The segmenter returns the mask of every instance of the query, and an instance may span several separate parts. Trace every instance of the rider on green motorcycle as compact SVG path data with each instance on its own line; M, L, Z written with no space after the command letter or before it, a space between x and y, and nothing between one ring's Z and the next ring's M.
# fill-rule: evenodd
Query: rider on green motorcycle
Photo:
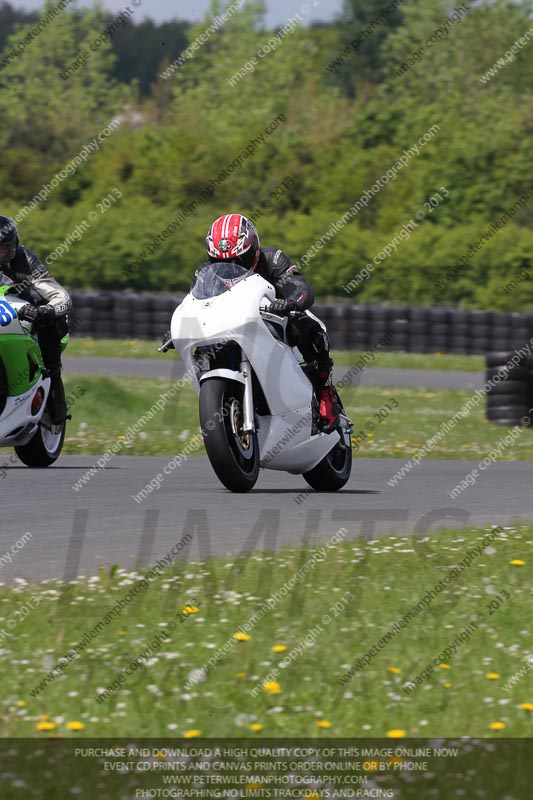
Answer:
M52 424L61 425L67 417L67 406L61 374L61 339L68 333L68 321L67 314L72 310L72 301L67 291L53 278L37 256L31 250L20 244L17 227L11 218L0 215L0 284L7 278L14 283L11 291L29 302L18 311L19 318L33 322L35 327L45 366L49 372L51 383L49 406Z

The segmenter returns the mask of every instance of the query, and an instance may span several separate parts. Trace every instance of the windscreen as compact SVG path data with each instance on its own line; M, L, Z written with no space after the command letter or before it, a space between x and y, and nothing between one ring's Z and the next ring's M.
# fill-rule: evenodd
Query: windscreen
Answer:
M191 294L198 299L206 299L220 295L228 291L235 285L251 274L250 271L235 263L231 262L226 263L222 262L206 263L197 270L193 284L191 288Z

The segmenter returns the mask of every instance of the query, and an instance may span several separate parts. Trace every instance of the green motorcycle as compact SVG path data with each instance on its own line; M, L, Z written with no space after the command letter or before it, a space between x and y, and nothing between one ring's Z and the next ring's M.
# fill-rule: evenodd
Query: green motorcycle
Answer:
M52 424L47 405L51 382L44 364L37 338L32 332L32 323L18 318L17 312L27 302L9 292L10 286L0 286L0 447L13 447L19 459L28 467L48 467L56 461L61 453L65 435L66 421L59 425ZM62 341L64 350L68 342L68 334Z

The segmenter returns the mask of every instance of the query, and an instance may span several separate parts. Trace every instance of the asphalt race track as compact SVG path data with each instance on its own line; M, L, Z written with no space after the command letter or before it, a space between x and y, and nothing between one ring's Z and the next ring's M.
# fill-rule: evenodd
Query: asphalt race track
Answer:
M456 389L465 391L481 389L484 383L483 372L452 371L448 370L420 370L416 369L371 367L352 374L354 384L393 386L416 386L434 389ZM63 363L66 374L89 375L106 375L173 379L178 380L184 372L182 361L178 361L169 354L167 358L143 359L120 358L78 357L64 356ZM334 379L337 383L347 374L349 378L349 367L334 367Z
M78 492L71 487L98 457L64 456L49 470L30 470L17 463L5 468L7 474L1 479L2 501L0 556L28 530L34 537L14 556L12 564L0 567L0 581L9 582L16 576L36 580L53 577L71 579L80 574L94 574L98 566L116 563L128 568L141 567L165 555L189 530L195 536L189 546L183 549L179 557L196 560L212 554L235 554L248 550L276 549L285 543L302 543L306 527L311 540L324 542L343 526L349 529L348 539L394 531L419 535L447 526L504 524L533 518L533 494L531 490L531 464L523 462L493 463L476 483L453 501L447 493L477 464L466 461L426 460L392 488L386 483L404 463L401 459L354 459L352 479L340 493L320 494L309 491L303 478L272 471L261 471L255 490L246 495L232 495L219 484L205 456L190 457L166 478L161 487L139 504L132 498L171 460L166 457L115 457ZM8 460L7 450L2 456L2 465Z

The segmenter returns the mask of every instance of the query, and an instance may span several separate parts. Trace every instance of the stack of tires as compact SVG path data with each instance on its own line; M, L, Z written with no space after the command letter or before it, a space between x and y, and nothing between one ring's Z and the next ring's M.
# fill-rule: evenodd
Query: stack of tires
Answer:
M530 410L533 406L533 357L525 356L518 365L504 369L515 354L515 352L490 352L486 357L486 380L491 381L491 385L487 392L487 419L491 422L499 425L511 427L515 426L530 427Z
M170 323L173 312L182 299L177 296L164 295L124 294L116 292L72 292L73 311L70 317L71 332L78 336L88 336L96 338L139 339L159 339L170 327Z
M367 307L363 306L349 306L349 350L363 351L369 348L369 344L371 336L370 331L370 321Z

